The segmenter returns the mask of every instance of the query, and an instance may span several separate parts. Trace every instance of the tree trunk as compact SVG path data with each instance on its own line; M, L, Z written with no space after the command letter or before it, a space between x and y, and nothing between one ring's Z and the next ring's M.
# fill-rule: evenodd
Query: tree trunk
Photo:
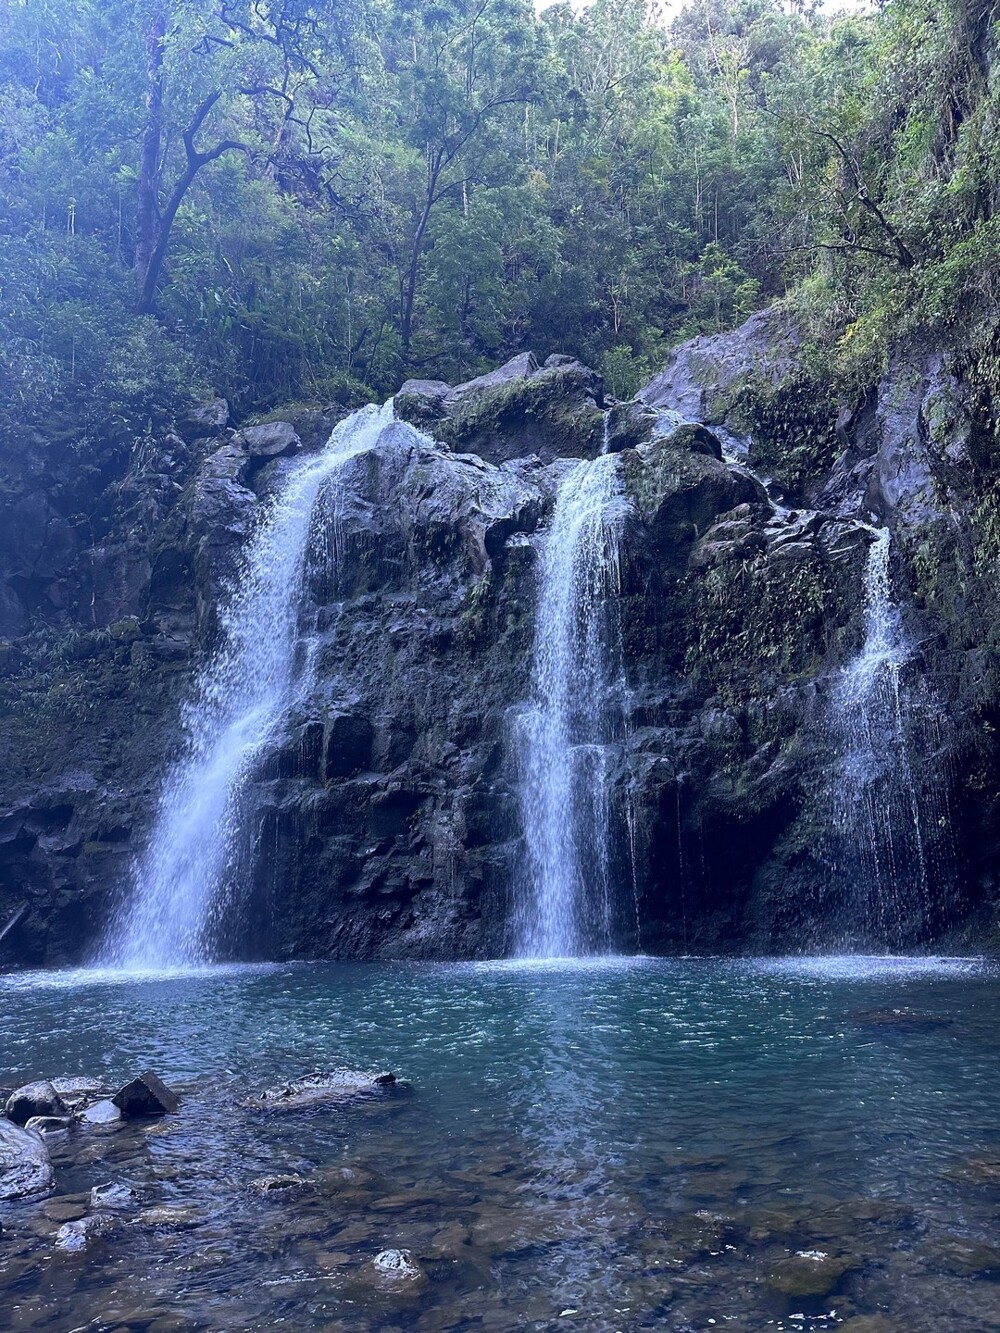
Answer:
M178 208L183 198L194 179L198 168L189 166L175 188L164 214L158 221L155 243L147 261L139 296L137 310L141 314L152 313L157 285L165 257L171 228Z
M429 176L427 193L414 238L412 251L403 292L400 333L404 354L409 354L412 337L412 322L422 245L436 197L436 189L440 171L440 164L435 164Z
M144 293L150 263L157 245L159 226L159 195L163 122L163 68L166 15L161 12L153 18L147 37L147 89L145 101L146 113L143 130L139 170L134 271L138 293ZM138 308L144 308L141 296Z

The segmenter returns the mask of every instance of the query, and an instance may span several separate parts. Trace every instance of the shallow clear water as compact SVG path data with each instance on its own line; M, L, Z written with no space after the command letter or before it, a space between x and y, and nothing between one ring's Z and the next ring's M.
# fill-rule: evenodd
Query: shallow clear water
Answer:
M320 965L219 969L127 979L97 974L33 974L0 981L4 1085L43 1075L95 1074L115 1083L146 1067L186 1090L180 1113L154 1124L75 1130L52 1140L59 1195L73 1200L96 1184L125 1179L140 1193L140 1205L82 1255L54 1250L53 1199L2 1207L3 1326L19 1329L463 1329L832 1328L859 1316L891 1315L885 1330L1000 1330L1000 1254L991 1249L1000 1212L1000 974L966 960L636 960L484 965ZM311 1069L391 1069L413 1085L332 1108L272 1116L241 1105L254 1092ZM372 1257L389 1246L409 1249L423 1276L411 1281L381 1277ZM270 1172L300 1174L309 1187L260 1197L250 1182ZM157 1205L188 1209L160 1222L135 1216Z

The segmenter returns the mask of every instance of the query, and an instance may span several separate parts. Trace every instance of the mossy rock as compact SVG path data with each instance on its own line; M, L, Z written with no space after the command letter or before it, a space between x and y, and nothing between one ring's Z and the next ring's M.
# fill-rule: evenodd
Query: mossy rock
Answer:
M494 463L537 453L546 462L558 457L593 457L600 451L604 432L604 415L571 368L556 367L525 378L516 379L494 387L469 392L446 406L445 416L431 427L435 438L458 451L474 453Z
M647 526L653 544L667 566L676 568L686 563L689 549L719 515L761 498L757 486L745 473L732 470L704 451L695 435L676 433L667 440L659 440L623 456L625 488Z
M726 416L739 431L751 437L750 461L758 471L767 474L792 493L800 493L807 482L823 475L834 463L838 446L837 425L839 410L830 385L819 382L805 372L796 372L775 385L760 378L747 378L729 393Z

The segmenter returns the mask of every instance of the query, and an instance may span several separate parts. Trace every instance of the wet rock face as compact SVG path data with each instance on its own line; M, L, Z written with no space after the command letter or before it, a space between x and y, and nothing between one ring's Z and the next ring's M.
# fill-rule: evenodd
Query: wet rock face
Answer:
M621 632L631 703L630 728L613 761L613 873L636 893L643 948L797 948L817 911L815 886L824 873L816 793L825 758L817 721L830 672L856 652L861 636L860 592L872 511L895 528L898 584L911 594L911 633L939 701L967 700L970 725L933 743L941 769L976 775L954 813L959 827L990 846L1000 768L980 724L997 692L995 598L982 575L993 559L976 506L978 440L962 378L933 348L901 349L875 396L838 417L835 465L804 483L798 508L776 508L759 480L733 459L728 406L747 382L777 389L795 370L799 336L784 314L772 310L732 333L684 345L633 404L605 404L602 378L570 358L523 356L465 386L410 380L396 396L397 414L426 434L391 427L379 450L350 461L347 493L329 523L331 559L311 576L318 681L261 767L247 815L248 839L258 850L228 932L238 956L465 957L503 952L522 857L511 711L528 698L541 540L567 460L617 452L630 508L623 549ZM0 962L79 962L108 914L149 825L162 772L178 746L178 716L194 671L217 637L219 606L258 515L300 452L319 447L338 414L318 411L234 431L217 401L135 456L111 457L89 509L100 517L92 535L65 519L74 460L46 461L41 441L29 445L0 523L0 705L12 743L0 803L0 926L22 913L0 944Z
M604 385L602 376L570 357L551 356L541 365L532 353L524 353L489 374L454 388L437 382L408 381L395 399L398 414L458 451L469 452L495 464L535 454L547 463L558 457L593 457L600 450L604 429Z
M794 370L803 340L792 317L776 306L754 315L737 329L727 333L696 338L675 348L662 372L641 389L637 397L651 406L676 411L688 420L712 423L724 421L727 409L730 391L750 375L772 383L779 382Z
M52 1185L53 1171L47 1147L39 1135L19 1127L9 1120L0 1117L0 1201L19 1199L45 1193Z
M31 1118L46 1117L64 1117L67 1112L67 1107L51 1082L39 1081L22 1087L14 1091L7 1100L5 1109L7 1117L16 1124L24 1127Z

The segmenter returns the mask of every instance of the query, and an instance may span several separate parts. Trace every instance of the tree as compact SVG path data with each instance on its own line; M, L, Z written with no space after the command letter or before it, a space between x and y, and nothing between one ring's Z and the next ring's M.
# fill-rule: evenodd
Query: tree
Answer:
M192 16L178 2L172 11L158 0L146 23L145 108L137 186L135 266L138 312L151 313L177 212L199 173L211 163L234 151L271 158L280 148L285 129L292 119L302 83L321 79L319 61L324 45L320 21L305 0L217 0L206 12ZM244 132L239 139L226 130L231 123L241 124ZM215 129L214 143L198 146L210 129ZM178 85L168 101L168 80Z
M525 108L539 97L539 71L531 56L537 54L530 11L523 0L445 0L432 6L397 0L382 38L384 72L396 85L390 134L401 145L392 164L395 183L408 193L409 219L403 236L397 239L387 227L386 237L398 276L400 337L404 356L408 357L413 339L415 306L421 265L434 212L446 199L459 200L465 210L470 192L483 185L507 183L516 166L511 137Z

